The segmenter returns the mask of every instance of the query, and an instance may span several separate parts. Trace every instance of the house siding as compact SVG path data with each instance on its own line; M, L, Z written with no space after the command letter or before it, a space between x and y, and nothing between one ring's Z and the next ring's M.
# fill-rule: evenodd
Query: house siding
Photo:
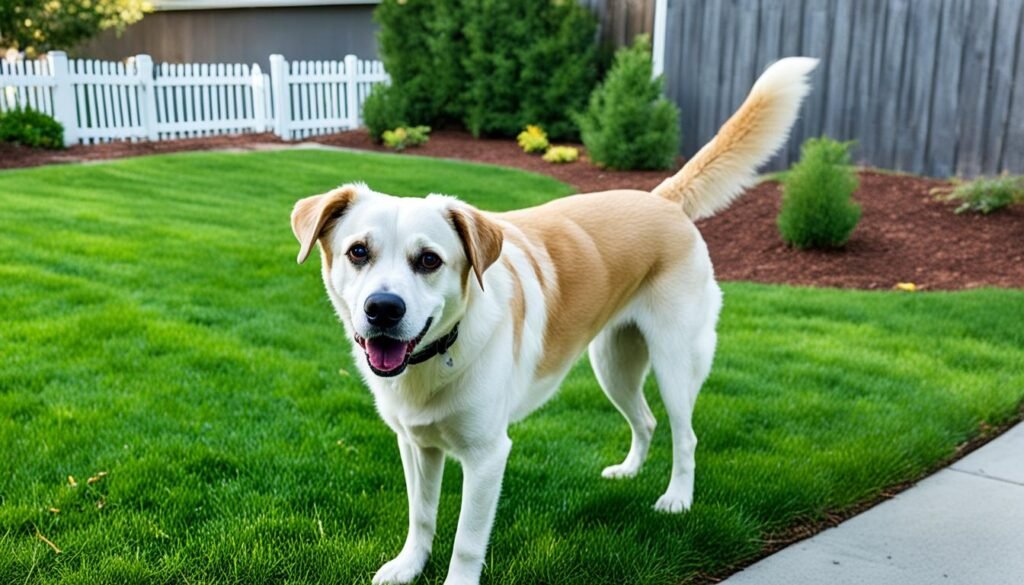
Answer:
M376 38L377 26L372 17L376 3L372 4L204 10L159 11L148 15L141 21L127 28L119 38L109 30L74 50L74 56L110 60L121 60L136 54L150 54L156 62L190 62L257 63L267 71L269 54L281 53L291 60L322 59L340 59L349 53L364 59L378 58Z

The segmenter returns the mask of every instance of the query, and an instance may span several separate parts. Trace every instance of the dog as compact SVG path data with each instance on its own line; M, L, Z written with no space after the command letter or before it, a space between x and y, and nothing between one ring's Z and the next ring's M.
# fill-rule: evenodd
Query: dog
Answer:
M711 368L716 344L716 324L722 300L705 243L693 222L720 211L756 181L756 169L784 144L809 87L808 76L818 62L807 57L778 60L763 73L740 108L682 169L650 192L621 190L571 196L528 209L502 213L487 213L449 196L432 194L420 199L394 197L375 192L364 184L352 184L297 201L291 219L302 263L318 243L325 291L352 342L353 355L383 420L396 433L410 503L408 537L400 553L373 576L372 583L408 583L420 574L430 554L446 454L460 461L464 476L461 509L446 584L479 583L511 443L506 429L550 399L571 367L586 349L601 388L631 426L631 445L623 462L603 469L606 479L636 476L646 457L656 422L641 390L646 375L653 368L671 427L673 463L668 487L653 507L668 514L688 510L693 499L696 439L691 421L697 395Z

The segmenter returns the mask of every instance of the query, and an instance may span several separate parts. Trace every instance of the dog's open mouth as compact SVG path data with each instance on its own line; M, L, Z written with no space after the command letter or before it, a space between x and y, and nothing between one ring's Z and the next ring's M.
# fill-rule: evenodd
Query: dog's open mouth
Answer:
M402 340L384 335L367 338L355 334L355 341L365 351L368 363L374 374L384 377L391 377L401 374L405 369L418 344L426 334L433 320L429 317L421 332L413 340Z

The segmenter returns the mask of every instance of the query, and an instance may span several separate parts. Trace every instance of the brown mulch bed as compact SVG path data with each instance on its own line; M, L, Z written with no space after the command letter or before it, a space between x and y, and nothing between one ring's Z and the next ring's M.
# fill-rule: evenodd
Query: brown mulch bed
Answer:
M587 161L565 164L553 164L543 161L540 156L524 154L513 139L475 139L465 131L437 130L431 133L428 144L404 151L408 154L457 159L513 167L550 176L575 187L577 191L583 193L623 188L651 190L669 174L664 171L641 171L619 172L602 170ZM373 142L365 130L359 130L313 138L316 142L327 145L383 152L392 152L386 148ZM580 144L559 143L559 145L577 146L585 156L585 150Z
M774 222L781 204L781 188L777 182L766 182L752 189L727 210L698 224L708 245L719 279L863 289L889 289L899 282L912 282L922 289L961 289L987 286L1024 288L1024 205L986 216L952 213L956 205L936 201L929 190L946 185L946 181L863 170L856 198L863 208L862 219L844 249L835 251L798 251L783 244ZM519 168L548 175L572 185L581 193L619 188L652 189L671 173L665 172L613 172L600 169L586 161L554 166L535 156L525 155L512 140L475 140L463 132L441 131L433 133L427 145L409 152L414 154L471 160ZM381 151L386 149L373 143L365 131L354 131L316 139L323 144Z
M946 181L865 170L860 173L861 185L854 198L863 206L863 217L844 249L833 251L798 251L783 244L774 223L782 200L780 184L768 181L754 188L723 213L698 223L708 245L719 279L863 289L889 289L899 282L912 282L924 290L954 290L988 286L1024 288L1024 206L1016 206L990 215L954 214L955 204L935 201L929 190L946 185ZM508 166L545 174L574 186L580 192L625 188L650 190L671 173L659 171L627 172L605 171L584 159L573 164L553 165L521 152L513 140L475 139L463 131L441 130L433 132L427 145L406 152L416 155L442 157ZM159 142L119 143L72 147L63 151L42 151L0 144L0 169L193 150L261 148L282 143L273 134L251 134ZM326 145L365 150L386 151L372 142L364 129L310 139Z
M719 279L866 289L889 289L899 282L914 282L919 288L951 290L990 286L1024 288L1024 206L1011 207L989 215L955 214L956 204L936 201L930 190L949 183L941 180L895 175L866 170L860 172L860 187L854 197L862 206L863 216L844 249L833 251L802 251L785 246L774 223L781 204L781 185L768 181L752 189L726 211L698 224L707 242Z

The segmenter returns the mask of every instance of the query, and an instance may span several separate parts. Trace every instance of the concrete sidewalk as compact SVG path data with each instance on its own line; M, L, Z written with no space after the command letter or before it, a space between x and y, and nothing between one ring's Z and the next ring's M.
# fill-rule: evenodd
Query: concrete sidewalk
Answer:
M1024 422L980 449L893 498L837 526L772 555L722 582L729 585L962 585L1024 585Z

